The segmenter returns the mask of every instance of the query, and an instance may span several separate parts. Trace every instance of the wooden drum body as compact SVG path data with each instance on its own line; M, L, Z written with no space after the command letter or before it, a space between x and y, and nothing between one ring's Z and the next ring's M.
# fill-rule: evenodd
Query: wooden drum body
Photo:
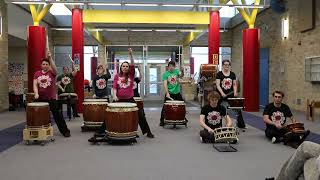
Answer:
M105 121L106 125L106 132L109 138L112 139L129 139L136 138L138 126L138 108L135 103L109 103L108 107L106 110L106 117Z
M215 77L217 69L217 66L213 64L201 64L200 69L200 73L202 77L210 78L211 77Z
M164 110L165 116L164 114L165 119L165 123L185 123L186 109L184 101L166 101L166 103L164 103Z
M233 127L223 127L219 128L215 128L213 131L214 131L215 143L223 143L234 142L234 141L238 142L238 139L236 129Z
M244 107L244 99L246 98L229 98L227 99L229 104L228 110L229 109L243 109Z
M144 107L144 103L141 97L134 97L135 103L136 101L137 106L139 109L143 109Z
M87 125L94 125L99 126L104 122L105 118L105 109L107 108L108 104L109 103L105 100L101 101L103 100L96 101L99 99L89 99L91 100L86 99L84 103L83 101L83 114L84 124Z
M29 103L28 102L26 111L27 117L27 126L30 127L37 127L48 126L50 123L49 103L41 102L36 102L32 103Z
M302 134L306 133L305 132L304 124L302 123L290 123L292 124L288 124L283 127L287 133Z

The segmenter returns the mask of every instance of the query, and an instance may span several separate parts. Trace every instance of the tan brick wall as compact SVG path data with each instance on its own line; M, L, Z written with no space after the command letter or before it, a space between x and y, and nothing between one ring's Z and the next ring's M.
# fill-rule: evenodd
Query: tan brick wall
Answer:
M288 11L282 14L278 14L269 9L264 11L258 15L255 26L260 29L260 48L269 48L269 93L277 89L284 91L286 95L285 101L292 109L301 110L305 110L305 105L307 98L316 99L320 100L320 84L314 84L305 81L305 57L312 56L320 56L320 27L316 25L316 28L305 33L301 33L297 31L298 25L298 0L289 0L287 4ZM243 23L236 27L233 31L232 62L232 67L235 72L242 72L242 30L248 27ZM289 17L289 38L286 40L282 40L281 33L281 21L283 17ZM297 105L297 99L301 99L301 105ZM272 101L272 97L270 93L269 100ZM302 45L298 45L300 41Z
M3 111L8 109L9 108L8 89L8 24L7 9L7 5L4 1L0 1L0 13L2 17L3 21L3 23L2 28L3 26L2 34L0 37L0 85L0 111Z

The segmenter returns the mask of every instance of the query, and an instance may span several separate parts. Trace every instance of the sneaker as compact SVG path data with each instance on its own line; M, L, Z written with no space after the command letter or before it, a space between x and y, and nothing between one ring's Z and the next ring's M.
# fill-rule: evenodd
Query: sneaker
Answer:
M148 134L147 132L147 137L150 138L154 138L154 136L150 131Z
M79 117L81 116L78 114L75 115L73 115L74 118Z
M271 141L273 144L277 142L277 138L276 137L272 137Z
M271 178L265 178L265 180L275 180L275 178L273 177L269 177Z
M200 142L203 143L204 143L203 139L200 135Z
M159 126L164 126L164 123L162 122L160 122Z

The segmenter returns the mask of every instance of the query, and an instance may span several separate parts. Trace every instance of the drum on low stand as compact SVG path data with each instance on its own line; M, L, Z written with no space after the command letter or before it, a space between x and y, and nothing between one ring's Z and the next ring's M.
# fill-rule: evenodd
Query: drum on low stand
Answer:
M108 107L106 110L106 117L105 121L106 125L106 133L109 139L120 140L124 140L135 139L137 135L138 123L138 108L136 104L134 103L109 103Z
M214 142L213 147L220 152L235 152L238 150L229 144L231 143L238 143L239 139L238 140L236 128L232 127L222 127L220 128L216 128L213 130L214 132L215 141ZM224 145L217 145L217 143L223 143ZM225 145L226 143L228 145Z
M187 122L185 118L186 114L186 110L185 103L184 101L166 101L164 104L164 124L174 125L174 127L177 125L185 125L187 128Z
M60 109L61 107L61 111L63 111L63 106L61 105L66 104L68 104L66 105L71 106L72 103L77 103L75 102L78 98L78 97L76 93L63 93L59 95L59 100L61 104ZM67 112L69 118L69 122L71 119L71 113L69 108L68 110L68 114Z
M137 106L139 109L139 110L144 108L144 103L142 98L140 97L134 97L135 103L136 101Z
M107 100L105 99L85 99L83 103L83 118L84 122L82 126L81 127L82 131L95 130L96 130L101 127L101 126L105 120L106 116L105 115L105 109L107 108L108 104Z
M202 77L211 78L215 78L217 69L217 66L213 64L201 64L200 69L200 73Z
M30 141L41 141L41 142L43 146L46 141L48 141L48 139L53 140L53 129L50 122L50 112L49 103L43 102L32 102L34 103L29 103L27 104L26 113L27 118L26 116L27 121L25 129L23 131L23 139L28 145Z

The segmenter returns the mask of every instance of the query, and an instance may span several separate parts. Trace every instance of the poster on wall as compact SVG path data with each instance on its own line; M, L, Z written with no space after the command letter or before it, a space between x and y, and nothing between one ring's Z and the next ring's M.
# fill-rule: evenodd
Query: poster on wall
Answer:
M8 70L8 80L9 92L14 92L14 94L19 95L23 94L24 93L23 78L24 64L22 63L9 63Z

